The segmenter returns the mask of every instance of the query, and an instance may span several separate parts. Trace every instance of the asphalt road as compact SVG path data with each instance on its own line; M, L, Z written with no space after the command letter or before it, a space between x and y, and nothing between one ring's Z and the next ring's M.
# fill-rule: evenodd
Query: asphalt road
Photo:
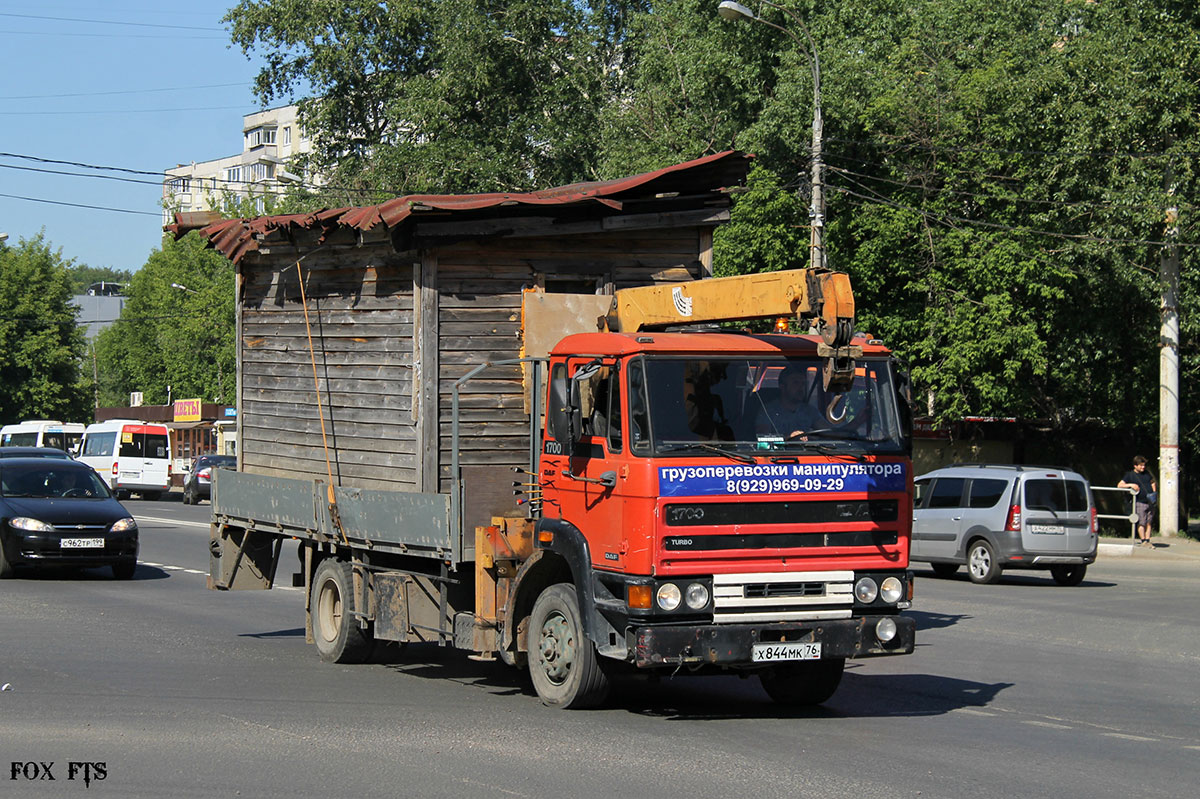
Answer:
M910 657L851 662L839 693L824 708L798 714L772 705L754 679L681 677L656 683L626 682L609 708L585 713L542 708L523 676L500 665L469 661L462 652L415 645L368 666L322 664L303 638L303 595L298 589L231 593L205 590L208 505L127 502L142 527L142 562L133 582L115 582L106 570L22 577L0 583L0 683L11 687L0 693L0 797L122 796L387 797L801 796L978 797L1191 797L1200 779L1200 561L1104 558L1078 588L1061 588L1041 576L1009 576L993 587L940 579L917 567L918 651ZM27 780L28 766L13 779L12 763L49 763L54 780ZM81 765L69 780L70 762L105 764L105 780L84 785Z

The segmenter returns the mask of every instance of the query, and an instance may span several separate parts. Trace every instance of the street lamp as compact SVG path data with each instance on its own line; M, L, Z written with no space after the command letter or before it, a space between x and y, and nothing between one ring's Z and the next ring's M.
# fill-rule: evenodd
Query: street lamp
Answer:
M216 398L218 402L223 402L223 370L221 364L220 355L219 340L214 337L214 359L216 363L218 375L218 395ZM176 282L172 282L169 287L191 294L199 294L199 292ZM168 385L168 393L170 388Z
M820 69L817 49L808 29L800 18L788 8L766 0L759 0L762 4L779 10L789 17L803 33L805 38L801 39L789 29L763 18L746 6L732 0L722 0L717 9L718 16L726 20L745 19L761 23L786 34L808 53L811 68L814 99L812 130L812 190L809 214L811 221L810 267L825 267L824 232L824 220L825 212L822 150L823 128L820 81Z

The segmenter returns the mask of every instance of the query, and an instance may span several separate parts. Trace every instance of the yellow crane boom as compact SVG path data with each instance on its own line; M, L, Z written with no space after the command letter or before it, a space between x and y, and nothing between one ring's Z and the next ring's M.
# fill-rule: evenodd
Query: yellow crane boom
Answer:
M608 314L601 319L603 329L613 332L636 332L696 324L794 317L802 324L815 324L824 344L819 350L825 360L825 385L834 390L848 386L853 377L853 358L861 356L861 348L849 345L854 332L854 300L848 275L824 269L803 268L791 270L624 289L615 292Z

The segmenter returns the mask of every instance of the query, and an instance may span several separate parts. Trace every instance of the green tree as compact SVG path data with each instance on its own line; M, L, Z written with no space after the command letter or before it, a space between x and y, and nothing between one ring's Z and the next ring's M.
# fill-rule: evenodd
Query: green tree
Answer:
M300 102L303 125L315 146L308 169L326 175L325 201L358 204L404 193L521 190L596 177L599 117L619 81L627 14L643 5L635 0L523 0L517 3L494 0L349 0L297 3L290 0L242 0L227 14L234 42L248 54L256 52L267 61L255 85L264 104L289 97L301 86L312 92Z
M126 406L131 391L143 392L146 404L162 404L171 398L201 397L206 402L233 402L235 383L234 314L234 274L232 264L220 254L206 247L198 234L193 232L178 241L167 241L134 276L126 291L127 299L119 320L99 335L95 346L100 372L99 401L102 406Z
M57 418L74 421L85 418L89 407L87 387L81 379L79 365L84 349L84 337L76 322L77 308L70 304L72 292L69 270L73 263L48 244L41 233L31 239L23 239L15 246L0 244L0 308L4 309L0 326L0 422L10 423L30 418Z

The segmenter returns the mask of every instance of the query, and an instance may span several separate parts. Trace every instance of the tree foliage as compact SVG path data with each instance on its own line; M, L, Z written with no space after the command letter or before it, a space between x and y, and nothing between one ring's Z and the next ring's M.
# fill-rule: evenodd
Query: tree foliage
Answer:
M84 417L89 406L88 386L82 382L79 368L84 349L84 337L76 323L77 308L70 304L72 290L69 272L72 262L50 247L42 234L13 246L0 244L0 369L0 421L5 424L32 418L56 418L73 421Z
M787 29L717 19L714 0L497 2L485 0L317 2L246 0L228 14L236 44L268 60L257 86L265 102L306 90L305 123L318 144L316 162L342 190L460 192L530 188L631 173L734 147L758 154L757 169L716 241L717 270L725 274L806 264L814 68L800 19L812 36L821 67L828 193L828 262L854 277L862 327L883 338L909 360L925 410L945 420L969 414L1035 417L1063 430L1088 420L1153 433L1158 365L1159 265L1167 250L1166 208L1178 208L1185 382L1200 370L1197 282L1196 156L1200 148L1200 13L1194 3L1072 0L785 0L794 18L771 6L751 4L763 18ZM1184 415L1196 410L1184 391ZM376 196L343 194L343 202Z
M96 348L100 374L99 399L100 406L122 406L128 404L130 391L142 391L146 404L165 404L170 398L201 398L206 402L233 402L235 386L234 312L234 273L232 263L211 249L206 249L198 233L191 233L178 241L167 241L133 277L126 290L126 301L120 319L97 337Z

